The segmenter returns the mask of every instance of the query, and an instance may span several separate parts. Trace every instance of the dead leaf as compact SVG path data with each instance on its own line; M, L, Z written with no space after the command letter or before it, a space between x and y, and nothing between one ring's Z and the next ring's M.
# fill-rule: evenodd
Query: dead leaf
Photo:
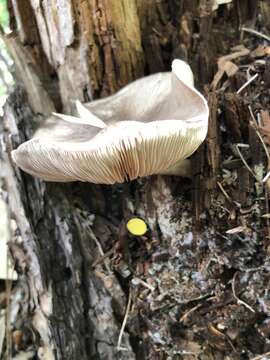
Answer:
M230 54L223 56L219 58L217 63L218 65L218 70L214 77L214 78L211 84L211 89L215 90L218 84L225 73L229 77L233 76L238 70L238 66L231 61L231 60L236 59L239 57L245 56L249 54L250 52L251 51L243 46L238 46L238 47L234 49L238 51L236 51Z
M263 57L266 56L270 55L270 48L269 46L265 46L259 45L256 49L251 52L251 56L255 58Z
M235 75L239 68L238 67L238 66L231 61L226 61L223 68L228 77L230 77L234 75Z

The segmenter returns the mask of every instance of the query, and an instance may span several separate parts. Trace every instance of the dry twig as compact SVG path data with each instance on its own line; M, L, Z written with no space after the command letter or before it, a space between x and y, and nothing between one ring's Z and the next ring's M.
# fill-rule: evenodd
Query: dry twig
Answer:
M122 339L124 331L128 317L130 311L132 298L132 292L130 288L129 292L129 296L127 305L125 314L121 328L117 344L117 350L120 351L127 351L127 349L126 348L121 346Z
M146 288L148 288L152 293L155 289L154 287L150 285L146 282L137 277L134 277L132 280L132 281L136 286L136 283L140 284Z
M238 89L237 94L239 94L251 83L258 77L258 73L257 73L250 78Z
M89 232L90 236L94 241L95 242L101 256L104 260L104 264L108 273L110 273L112 272L109 265L108 260L108 258L106 257L101 245L99 241L92 230L93 229L89 229Z
M224 195L226 199L230 202L232 202L232 199L231 198L225 190L222 185L218 180L217 183L220 189Z
M241 31L249 33L262 38L265 40L269 41L270 43L270 37L253 29L245 27L243 27L242 26Z
M201 304L198 304L183 314L183 315L179 320L180 323L186 320L188 316L194 312L204 304L199 303Z
M242 154L240 150L239 151L240 144L236 144L236 149L238 153L238 154L241 159L243 163L246 167L248 170L253 176L256 180L256 181L261 182L261 181L250 167L247 163Z
M114 252L114 248L111 249L106 253L102 256L99 257L93 262L92 267L94 268L98 265L104 261L112 255L113 255Z
M263 354L256 356L250 360L257 360L268 359L265 357L270 356L270 351L268 352L267 352Z
M255 311L252 307L242 300L236 295L235 286L235 280L237 275L237 271L234 275L232 282L232 289L233 295L236 300L238 304L240 304L244 306L252 312L255 313Z

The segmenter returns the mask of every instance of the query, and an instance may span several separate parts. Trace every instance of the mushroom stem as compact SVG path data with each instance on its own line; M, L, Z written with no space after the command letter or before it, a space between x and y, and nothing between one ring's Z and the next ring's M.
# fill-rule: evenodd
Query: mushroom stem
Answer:
M167 169L162 171L160 174L163 175L170 175L186 177L191 178L191 173L192 175L191 168L191 162L189 159L185 159L180 161L179 161L172 166Z

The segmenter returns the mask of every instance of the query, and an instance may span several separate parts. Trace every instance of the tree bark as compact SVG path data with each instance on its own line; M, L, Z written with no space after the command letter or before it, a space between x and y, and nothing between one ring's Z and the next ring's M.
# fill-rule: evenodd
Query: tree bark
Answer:
M247 142L260 149L254 142L254 133L248 123L248 110L241 97L222 96L209 88L217 69L217 57L230 53L233 46L239 45L242 26L254 26L256 12L261 12L262 24L270 12L266 1L236 1L213 12L213 1L155 0L45 0L8 0L12 33L4 36L7 47L14 60L18 84L6 103L2 139L2 165L11 216L16 222L10 249L20 275L17 286L25 299L20 305L20 331L29 334L39 359L191 359L195 358L208 359L247 359L270 350L264 322L269 316L255 301L267 302L263 282L267 282L267 241L263 244L259 241L265 233L265 222L261 217L265 204L255 216L254 231L241 240L226 238L226 230L238 226L244 216L241 212L255 197L255 180L245 167L236 168L237 180L228 199L218 186L225 149L219 114L222 105L223 121L227 126L228 142ZM152 177L121 185L107 186L79 183L64 184L46 183L21 172L12 163L9 152L31 136L36 129L53 110L72 114L75 99L85 102L111 94L137 78L154 72L170 70L171 60L178 57L189 62L194 70L197 86L207 94L211 111L208 139L192 158L193 166L193 181L169 177ZM133 215L141 216L149 226L148 235L141 239L133 239L125 230L126 220ZM232 284L241 284L241 294L255 309L255 313L238 304L231 289ZM121 345L117 347L120 332L129 299L131 303ZM258 268L261 283L256 287L256 272L247 272L246 268ZM252 165L261 164L262 154L252 158ZM257 294L249 295L243 287L256 288ZM223 326L235 333L230 336L222 333ZM217 210L219 201L223 210Z

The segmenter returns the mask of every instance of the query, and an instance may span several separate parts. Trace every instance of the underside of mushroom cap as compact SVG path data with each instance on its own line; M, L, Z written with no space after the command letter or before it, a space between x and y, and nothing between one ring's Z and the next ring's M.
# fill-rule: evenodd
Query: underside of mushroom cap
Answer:
M193 78L191 70L187 64L179 60L174 60L172 73L160 73L143 78L130 84L112 96L87 104L87 109L92 111L90 123L86 119L80 119L54 116L47 120L42 128L38 130L34 138L20 145L18 149L12 152L13 159L24 171L48 181L85 181L103 184L119 183L139 177L161 173L181 159L185 159L193 153L205 138L207 132L208 110L206 101L203 97L193 86ZM87 112L79 108L81 116L87 116Z

